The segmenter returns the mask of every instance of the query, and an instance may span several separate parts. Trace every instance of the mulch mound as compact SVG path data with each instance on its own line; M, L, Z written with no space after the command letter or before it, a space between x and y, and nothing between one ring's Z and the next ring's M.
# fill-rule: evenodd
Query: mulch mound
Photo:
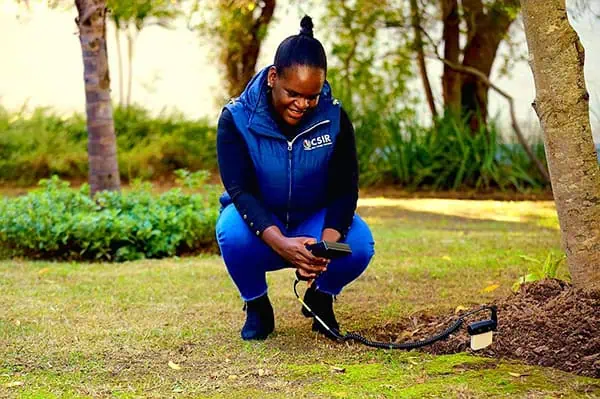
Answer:
M550 367L591 377L600 378L600 293L590 293L579 290L560 280L551 279L523 285L517 293L494 303L498 308L498 329L494 334L493 344L475 354L491 357L517 359L528 364ZM416 315L400 323L387 325L363 331L364 335L372 339L389 342L406 342L419 340L439 333L459 317ZM467 351L471 353L470 340L466 327L468 323L489 317L489 311L468 317L458 331L447 339L422 349L431 354L449 354Z

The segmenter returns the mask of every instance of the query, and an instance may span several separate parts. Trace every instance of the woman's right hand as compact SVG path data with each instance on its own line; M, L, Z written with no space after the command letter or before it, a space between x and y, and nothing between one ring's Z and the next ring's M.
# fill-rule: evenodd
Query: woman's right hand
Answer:
M281 242L274 250L289 263L298 269L303 277L313 279L317 277L321 273L326 271L329 260L325 258L315 257L306 247L306 245L316 243L316 239L309 237L286 237Z
M329 260L325 258L315 257L305 246L316 243L316 239L311 237L287 237L282 234L278 227L273 225L267 228L263 232L262 239L289 264L298 269L299 273L305 278L314 279L321 273L326 271Z

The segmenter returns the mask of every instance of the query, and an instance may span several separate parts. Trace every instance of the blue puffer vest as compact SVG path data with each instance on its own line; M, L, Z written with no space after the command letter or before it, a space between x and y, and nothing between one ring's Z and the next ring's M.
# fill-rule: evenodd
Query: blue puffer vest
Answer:
M340 104L332 97L329 83L325 83L320 95L318 106L303 118L298 127L299 134L290 142L281 131L271 115L267 95L267 67L255 75L239 98L232 101L225 107L232 113L235 125L245 140L256 172L261 200L265 206L288 227L293 227L315 212L326 206L326 196L328 164L334 148L339 131L340 115ZM231 198L225 193L221 198L221 204L225 206L231 203Z

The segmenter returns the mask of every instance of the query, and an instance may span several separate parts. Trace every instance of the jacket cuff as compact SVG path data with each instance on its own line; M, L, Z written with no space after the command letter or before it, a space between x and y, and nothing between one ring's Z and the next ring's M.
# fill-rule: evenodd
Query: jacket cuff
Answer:
M270 218L258 216L252 217L247 213L249 212L239 211L242 218L248 227L254 235L260 237L265 229L270 226L275 224Z

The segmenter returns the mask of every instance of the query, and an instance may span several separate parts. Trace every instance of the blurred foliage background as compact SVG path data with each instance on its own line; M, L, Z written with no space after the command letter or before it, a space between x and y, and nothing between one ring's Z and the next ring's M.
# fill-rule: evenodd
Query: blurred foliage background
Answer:
M510 76L513 66L524 58L518 1L514 0L385 0L374 2L364 0L290 1L276 0L109 0L107 23L115 27L118 62L117 71L112 71L113 85L119 87L115 103L114 119L121 179L126 182L138 178L157 180L172 179L174 171L184 168L191 171L206 170L217 176L214 118L193 120L178 111L154 113L131 101L131 84L136 79L134 58L136 40L150 25L168 29L183 20L201 43L208 43L215 52L211 61L218 66L222 77L221 91L213 93L217 102L239 94L256 71L262 48L277 9L312 9L318 36L329 50L328 80L355 125L362 186L392 186L410 190L494 190L526 192L549 190L549 184L511 131L504 127L511 124L490 116L488 106L492 65L503 75ZM27 186L53 175L72 180L86 180L88 171L86 121L82 114L60 115L50 105L46 108L11 110L0 107L0 183ZM540 133L529 132L526 143L535 157L545 163ZM56 1L50 4L56 7L69 7L70 2ZM433 80L441 80L441 91L431 86Z

